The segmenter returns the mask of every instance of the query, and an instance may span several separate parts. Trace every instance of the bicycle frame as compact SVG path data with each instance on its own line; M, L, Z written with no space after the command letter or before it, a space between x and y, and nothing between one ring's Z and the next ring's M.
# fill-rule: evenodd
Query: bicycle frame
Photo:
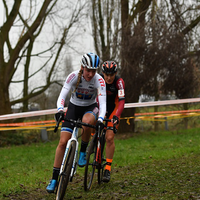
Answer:
M100 141L101 138L102 140L104 136L105 138L105 134L106 130L105 128L102 132L98 131L97 134L98 132L97 137L97 145L96 160L96 164L99 165L97 164L101 165L103 161L102 158L102 152L103 154L102 149L102 145L101 147L102 143Z
M87 163L85 167L84 184L84 190L87 191L91 189L92 184L95 172L95 169L98 169L98 183L100 184L102 181L102 179L104 168L107 163L105 158L104 157L104 152L103 154L105 143L105 136L107 128L107 122L111 121L111 120L106 118L105 120L104 118L105 123L105 127L104 130L100 131L100 127L98 127L98 131L95 132L88 148L87 159ZM116 129L114 124L113 128L113 132L116 133Z
M102 132L98 131L97 134L97 144L96 159L96 163L100 164L98 165L104 165L100 167L104 167L106 164L107 163L103 163L102 156L104 148L105 142L99 140L105 140L105 136L107 129L107 123L111 121L111 120L106 118L104 119L105 123L105 127L103 131ZM115 126L114 124L114 128L113 132L116 133L117 131L116 127Z

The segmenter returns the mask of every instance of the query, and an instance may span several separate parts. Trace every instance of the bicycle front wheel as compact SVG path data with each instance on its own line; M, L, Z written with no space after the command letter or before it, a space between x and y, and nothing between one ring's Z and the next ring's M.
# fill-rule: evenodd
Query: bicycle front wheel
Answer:
M98 184L101 184L102 181L104 168L106 163L106 159L104 157L104 153L105 139L105 134L104 132L100 138L101 145L100 146L100 151L101 163L98 165L100 165L98 169Z
M95 134L92 139L88 148L87 158L87 162L85 167L84 182L84 190L87 191L91 189L92 184L94 176L96 165L95 166L96 150L96 139Z
M76 146L76 142L74 141L72 141L69 147L68 153L67 153L63 168L63 171L60 176L60 180L58 186L56 198L56 200L63 200L70 177L70 175L72 167L75 154Z

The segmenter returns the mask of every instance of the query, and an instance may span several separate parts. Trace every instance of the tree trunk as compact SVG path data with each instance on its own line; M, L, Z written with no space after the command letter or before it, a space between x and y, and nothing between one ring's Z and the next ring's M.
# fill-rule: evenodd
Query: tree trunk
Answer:
M127 73L129 72L129 66L130 68L129 61L129 54L127 54L127 49L131 35L129 20L129 1L127 0L121 0L121 13L122 31L122 35L121 54L121 75L124 80L126 80ZM127 120L122 120L120 123L119 132L134 132L135 130L135 126L134 119L132 119L131 118L129 126L126 121ZM132 101L131 100L130 93L128 89L132 87L130 86L134 83L127 81L129 82L125 82L125 88L126 98L126 102ZM125 117L134 117L135 113L135 109L131 109L124 109L123 113L122 114L122 118Z
M9 98L9 91L8 87L5 87L4 85L3 78L4 80L3 74L0 74L0 87L1 85L0 90L0 104L1 108L0 111L0 115L6 114L10 114L11 112L11 106ZM3 97L5 98L2 98Z

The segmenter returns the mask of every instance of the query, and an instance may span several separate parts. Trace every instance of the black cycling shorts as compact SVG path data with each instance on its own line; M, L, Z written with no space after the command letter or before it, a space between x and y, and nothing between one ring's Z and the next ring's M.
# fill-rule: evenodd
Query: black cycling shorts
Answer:
M67 109L65 118L70 119L75 119L73 120L82 119L83 115L87 113L92 113L95 117L96 120L98 116L98 112L99 110L97 104L98 103L95 103L89 106L79 106L75 105L70 102L69 101L68 109ZM72 133L73 132L74 124L67 121L63 121L61 131L67 131Z

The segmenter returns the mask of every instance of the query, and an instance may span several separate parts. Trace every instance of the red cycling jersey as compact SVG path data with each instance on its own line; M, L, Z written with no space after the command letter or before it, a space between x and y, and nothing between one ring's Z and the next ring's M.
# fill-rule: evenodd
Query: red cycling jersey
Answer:
M124 108L125 100L125 85L124 80L120 77L116 75L114 80L112 84L107 84L106 82L106 91L107 97L106 101L107 109L107 117L110 119L112 119L115 114L120 120L120 118L121 114ZM114 125L111 123L112 122L108 123L108 127L112 127ZM99 74L103 77L104 78L103 74Z

